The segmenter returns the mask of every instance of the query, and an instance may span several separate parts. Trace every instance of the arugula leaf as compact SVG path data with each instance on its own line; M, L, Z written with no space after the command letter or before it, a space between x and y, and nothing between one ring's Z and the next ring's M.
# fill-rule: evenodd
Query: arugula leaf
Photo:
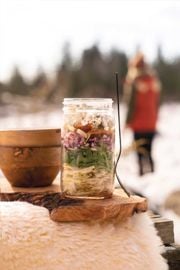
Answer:
M107 147L103 145L96 147L96 150L92 150L91 148L87 147L75 149L65 149L64 156L64 162L68 164L73 167L83 168L91 166L94 166L105 169L108 171L112 170L113 162L113 152L107 149Z

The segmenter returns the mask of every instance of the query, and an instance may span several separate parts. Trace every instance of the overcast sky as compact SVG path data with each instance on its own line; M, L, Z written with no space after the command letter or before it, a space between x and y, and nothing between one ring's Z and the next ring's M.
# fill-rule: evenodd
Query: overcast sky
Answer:
M156 49L158 44L162 45L164 54L168 57L180 56L180 0L171 0L167 1L163 0L143 0L145 1L127 0L63 0L0 0L0 80L6 80L9 76L14 66L18 65L23 73L27 76L32 76L40 65L48 72L53 72L56 64L60 61L61 55L62 47L66 40L70 42L73 56L78 57L83 49L88 47L97 41L102 51L107 51L113 47L124 50L131 56L134 52L138 44L150 60L156 56Z

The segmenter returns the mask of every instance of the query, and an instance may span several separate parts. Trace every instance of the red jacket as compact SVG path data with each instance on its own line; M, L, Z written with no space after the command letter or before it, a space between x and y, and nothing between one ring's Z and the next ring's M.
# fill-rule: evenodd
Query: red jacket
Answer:
M131 87L131 92L129 100L129 105L127 117L127 124L131 127L133 131L138 132L153 132L156 130L156 126L158 110L160 87L159 81L158 80L155 76L147 74L144 74L139 76L132 82Z

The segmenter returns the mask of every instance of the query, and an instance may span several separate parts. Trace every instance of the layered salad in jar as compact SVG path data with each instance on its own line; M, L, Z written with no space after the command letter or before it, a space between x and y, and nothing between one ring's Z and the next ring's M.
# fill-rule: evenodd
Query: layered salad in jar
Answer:
M63 192L66 196L107 198L111 197L113 192L114 176L114 144L115 138L114 122L112 108L102 106L102 103L88 105L82 102L79 104L69 104L64 111L63 143L62 172L61 183Z

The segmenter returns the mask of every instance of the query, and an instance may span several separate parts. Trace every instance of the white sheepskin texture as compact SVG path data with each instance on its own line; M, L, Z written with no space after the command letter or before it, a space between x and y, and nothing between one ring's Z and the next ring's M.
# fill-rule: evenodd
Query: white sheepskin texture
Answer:
M58 223L52 221L49 217L49 213L47 209L22 202L0 202L0 269L3 270L95 270L168 270L167 264L160 254L162 251L161 247L162 243L157 235L150 218L145 214L138 214L124 222L116 221L102 224L98 223L95 224L82 222Z

